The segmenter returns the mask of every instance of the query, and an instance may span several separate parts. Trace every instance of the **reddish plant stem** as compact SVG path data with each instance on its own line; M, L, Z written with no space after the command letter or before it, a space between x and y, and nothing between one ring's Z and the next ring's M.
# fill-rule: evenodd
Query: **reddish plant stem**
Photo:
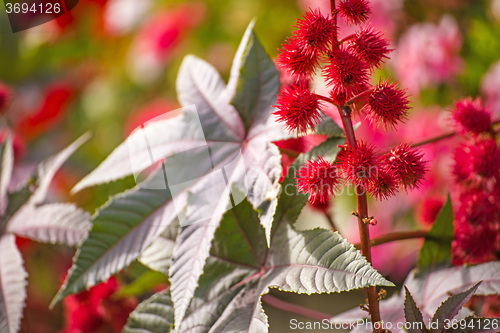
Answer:
M456 135L456 132L452 132L444 134L438 136L421 141L413 144L411 147L414 148L424 145L436 142L449 138L454 137L452 136Z
M362 247L362 253L371 264L371 254L369 230L369 224L365 224L364 219L368 217L368 213L366 191L363 186L357 186L358 216L358 225ZM341 117L343 126L346 136L348 144L355 148L356 142L351 116L351 109L347 106L342 106L338 108ZM376 287L370 287L365 290L367 290L368 302L370 313L372 323L380 322L381 320ZM337 14L335 0L330 0L332 16L334 19L335 26L337 27ZM338 44L337 29L335 29L334 38L336 43Z
M325 101L329 103L334 104L333 100L330 98L319 94L315 94L318 99L321 100Z
M415 231L406 231L389 233L376 238L370 240L371 247L380 245L391 242L402 240L421 238L426 237L428 231L422 230L417 230ZM361 243L357 243L359 244L354 244L355 247L359 249L361 248Z
M322 212L330 225L331 230L334 232L338 231L338 228L337 228L335 223L331 215L326 211Z
M427 139L424 140L413 144L412 147L413 148L428 144L437 142L445 139L450 138L456 135L458 133L454 131L454 132L445 133L438 136ZM492 123L493 126L496 125L500 124L500 119L498 120L494 120Z
M334 34L334 38L335 42L338 42L338 38L337 35L338 33L337 29L338 25L337 24L337 16L336 5L336 1L334 0L330 0L331 10L332 16L334 21L334 25L336 28Z
M294 304L284 301L270 294L267 294L262 297L263 302L269 305L282 310L299 315L311 318L320 321L325 320L329 320L333 316L328 314L324 313Z
M368 262L372 263L370 238L369 229L369 224L364 222L368 217L368 211L366 189L362 186L358 184L356 191L358 206L357 219L358 217L358 227L360 236L361 248L362 253L366 258ZM351 117L351 109L347 106L341 106L339 110L341 117L344 130L346 134L348 144L354 148L357 144ZM370 312L371 320L373 323L381 321L379 306L378 294L376 288L377 287L368 287L367 292L368 301Z

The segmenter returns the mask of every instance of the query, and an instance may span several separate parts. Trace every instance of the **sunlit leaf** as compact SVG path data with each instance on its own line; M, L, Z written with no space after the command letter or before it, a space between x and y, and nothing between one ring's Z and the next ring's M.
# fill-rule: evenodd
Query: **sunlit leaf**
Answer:
M454 237L454 229L453 224L454 216L450 197L449 196L445 204L439 213L431 229L427 235L419 255L417 268L418 268L419 273L431 270L439 266L448 266L451 264L452 250L452 241Z
M5 235L0 238L0 328L0 332L11 333L16 333L19 329L23 311L26 295L26 279L27 275L23 267L23 261L21 255L16 247L15 240L15 236L11 235Z

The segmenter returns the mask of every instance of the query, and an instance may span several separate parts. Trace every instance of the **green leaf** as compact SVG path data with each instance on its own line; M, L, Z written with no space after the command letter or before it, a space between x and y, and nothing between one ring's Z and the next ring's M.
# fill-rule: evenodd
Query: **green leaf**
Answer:
M328 116L323 114L321 122L315 127L314 132L321 135L326 135L330 137L344 137L345 139L345 133L342 127L341 127L335 122L334 122L332 118Z
M433 333L438 333L442 331L447 323L448 323L457 315L460 310L471 297L477 290L481 282L479 282L473 286L465 291L461 292L449 297L447 300L442 303L436 311L432 319L433 323L437 323L438 327L432 330Z
M123 330L123 333L164 333L169 332L173 326L174 316L173 304L168 290L164 290L154 295L140 304L138 306L130 315L127 323Z
M452 205L449 195L447 201L436 218L432 228L427 235L419 255L417 269L418 267L418 275L423 272L432 270L438 266L447 266L451 265L452 249L451 243L454 237L453 218L454 220Z
M29 201L31 204L38 205L43 203L49 190L50 185L55 174L72 154L85 142L87 141L90 136L87 132L70 145L58 153L48 158L40 163L24 185L22 185L17 191L8 194L8 202L4 218L8 219L14 215L20 207Z
M152 270L148 270L137 278L132 282L122 288L117 294L118 297L125 297L138 296L152 290L160 284L169 282L167 276L157 271Z
M214 78L207 84L201 81L208 81L200 73L215 72L212 67L200 60L192 57L186 58L180 70L177 82L179 98L182 104L195 103L201 116L206 109L213 108L219 119L207 125L214 126L223 122L228 124L226 131L242 136L219 144L223 150L235 147L241 151L228 168L226 187L216 186L208 177L200 184L190 189L187 211L187 226L180 234L174 249L174 260L170 270L171 294L176 307L175 321L177 326L181 322L198 285L198 281L209 253L214 234L224 213L232 206L237 205L245 196L259 212L260 223L266 230L267 240L269 244L273 217L276 207L278 194L281 188L279 181L281 172L279 149L270 143L288 137L281 125L276 123L271 115L273 111L271 104L274 97L269 94L272 88L275 95L277 87L271 88L267 79L259 83L266 85L267 91L254 93L255 80L261 80L273 71L263 57L261 47L257 39L253 38L252 25L250 25L243 39L234 63L229 84L219 97L207 98L207 93L198 91L203 87L211 87L218 86ZM228 104L238 92L246 96L242 101L257 103L245 111L258 113L252 118L249 129L245 131L241 116L233 105ZM261 63L256 69L259 73L249 73L244 70L244 76L239 78L241 68L248 59L248 64L254 64L254 54ZM242 189L246 189L244 196L231 193L233 183ZM223 110L230 112L229 117L223 114ZM248 99L249 94L253 94L253 99ZM237 60L245 56L247 60ZM238 132L240 123L242 133ZM209 101L201 103L200 99ZM235 111L237 119L233 119ZM211 214L203 214L207 210ZM247 84L246 79L252 81ZM216 132L209 135L216 136Z
M3 235L0 239L0 328L0 332L11 333L17 333L19 329L26 297L27 274L23 267L23 261L21 255L16 246L14 235Z
M11 179L14 162L14 157L12 145L12 139L10 133L0 147L0 215L3 215L7 206L7 192ZM0 229L2 228L1 221L0 223Z
M176 239L180 228L178 220L174 220L165 230L141 255L139 258L140 262L152 269L162 273L167 276L169 275L169 270L171 265L172 257Z
M107 279L112 275L126 267L140 255L159 235L169 224L171 220L166 219L175 208L173 204L163 205L172 198L169 190L156 190L148 188L164 181L162 172L157 172L150 180L140 186L114 197L104 206L97 211L92 218L93 226L88 237L78 249L73 260L73 264L63 285L52 302L52 306L66 296L72 293L76 293Z
M296 231L292 227L306 201L306 197L296 192L290 194L283 192L279 199L273 225L270 248L266 247L265 231L259 221L258 214L246 199L225 214L215 233L210 252L197 288L184 317L178 325L179 331L186 332L267 332L267 317L262 310L261 295L266 294L270 288L306 294L340 292L375 285L394 286L371 267L364 257L350 244L337 233L320 228L306 231ZM196 224L192 225L194 232L207 227ZM293 180L293 173L283 184L291 184Z
M90 218L90 214L69 203L57 203L55 204L34 205L30 204L24 205L9 221L7 227L7 232L13 233L19 236L32 239L39 242L64 244L70 246L80 245L87 236L91 227Z
M304 163L308 160L315 159L317 158L317 156L323 157L330 162L334 162L338 153L340 150L339 145L345 144L345 138L341 137L331 137L326 140L306 153L301 154L297 159L294 165L298 167Z
M76 255L73 267L55 301L66 295L85 289L107 278L126 266L141 255L171 223L180 211L187 212L180 224L184 227L173 250L173 262L169 270L172 286L171 296L176 304L177 318L182 317L195 290L209 252L214 233L225 211L242 200L231 193L232 185L236 184L241 188L245 186L247 198L259 212L259 219L269 238L272 221L280 188L279 180L281 171L279 150L271 142L289 137L280 124L276 124L272 116L272 93L279 87L271 87L273 73L261 92L244 101L256 103L246 111L257 113L247 131L239 113L231 103L239 85L238 91L246 95L254 91L256 80L265 80L266 75L276 70L269 67L270 63L263 58L261 47L249 28L241 48L246 60L236 61L228 87L213 67L195 56L187 56L182 63L176 83L178 98L183 107L180 115L174 118L149 122L140 130L133 133L120 145L91 173L75 186L75 190L115 180L137 172L142 172L153 163L163 160L162 165L166 171L165 176L169 194L158 194L160 187L149 187L145 184L114 198L93 216L94 227ZM245 78L239 79L241 66L253 64L254 55L261 73L249 73L245 70Z
M411 328L407 329L409 333L419 333L428 332L424 322L422 314L416 304L409 290L405 286L405 295L404 308L405 318L407 323L412 323ZM421 328L417 328L417 326L421 326Z
M268 106L275 103L280 83L280 75L274 64L260 43L258 38L253 30L254 22L252 22L247 29L235 57L230 78L227 89L230 91L235 89L235 93L231 103L237 109L247 132L251 126L256 126L265 122L269 119L268 110Z

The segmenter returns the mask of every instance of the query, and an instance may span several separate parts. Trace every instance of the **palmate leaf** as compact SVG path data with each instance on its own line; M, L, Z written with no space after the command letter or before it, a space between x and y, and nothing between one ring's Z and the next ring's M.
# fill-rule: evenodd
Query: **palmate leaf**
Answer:
M66 295L80 291L102 281L125 267L140 256L171 224L180 212L185 212L180 223L184 227L174 250L174 261L170 269L172 288L172 298L176 304L177 318L182 318L196 287L210 249L214 233L225 211L243 199L231 193L233 183L246 190L245 195L254 207L259 209L260 223L266 228L269 242L271 223L276 206L276 198L280 189L279 179L281 174L279 150L269 142L289 137L271 116L279 84L279 74L253 33L251 24L241 43L228 87L212 66L193 56L186 57L180 68L177 83L178 98L183 108L181 114L174 118L150 122L115 149L102 164L75 186L74 190L114 180L143 170L154 162L162 161L160 170L148 180L131 190L113 198L93 216L93 227L88 238L77 252L71 272L54 301L58 301ZM244 70L252 63L257 72ZM205 229L190 227L194 222ZM242 106L244 101L252 102L252 106Z
M429 322L440 305L448 298L450 294L457 294L475 286L478 282L482 281L474 295L493 295L500 294L500 262L490 262L473 266L461 266L437 270L420 275L415 274L415 270L410 273L404 284L412 295L416 304L422 313L425 323ZM395 328L398 323L404 322L404 312L403 310L404 298L403 292L380 302L380 308L382 319L386 322L392 322ZM358 309L352 309L332 318L337 321L355 321L361 318L366 318L366 313ZM459 313L456 318L463 318L469 314L466 309L462 309ZM368 332L367 330L359 329L352 332ZM393 329L394 333L399 332Z
M172 260L172 256L177 236L179 232L179 225L178 221L174 221L147 249L143 252L139 258L140 262L154 270L162 273L167 276L168 276Z
M292 226L307 200L306 196L296 192L292 194L284 193L280 196L274 219L270 247L268 248L264 229L260 223L258 215L249 202L245 200L225 214L216 232L208 258L194 296L188 307L185 318L178 324L178 332L268 332L267 317L262 310L261 295L266 294L270 288L306 294L339 292L376 285L393 286L375 271L361 254L337 233L323 229L296 231ZM146 314L142 306L138 314L132 314L126 330L130 327L150 327L155 310ZM282 186L293 185L294 177L292 169ZM165 292L156 297L166 297ZM169 327L165 325L161 327L167 331ZM139 314L142 322L138 323ZM153 302L156 298L145 303Z
M16 247L14 235L5 235L0 238L0 332L10 333L14 333L18 332L23 311L26 294L26 279L27 275L23 267L23 261L21 255Z
M15 240L15 235L30 238L37 241L73 245L78 244L85 238L90 227L89 215L72 204L45 204L45 198L54 174L75 150L86 140L85 135L57 154L40 163L29 179L16 191L3 196L5 211L0 217L0 331L14 333L18 331L23 310L26 293L26 275L21 256L16 247ZM2 187L9 188L11 171L2 174ZM4 159L11 159L10 154L0 154L0 165L5 166Z

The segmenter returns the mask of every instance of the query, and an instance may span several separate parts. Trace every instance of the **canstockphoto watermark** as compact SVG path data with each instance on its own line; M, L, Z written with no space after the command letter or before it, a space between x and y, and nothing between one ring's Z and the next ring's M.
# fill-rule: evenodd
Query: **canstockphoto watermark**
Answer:
M297 330L301 332L309 330L329 330L327 331L362 329L370 332L374 330L396 331L411 330L423 331L424 329L424 322L388 322L382 321L374 323L367 320L361 319L354 321L337 321L325 319L321 321L301 321L297 319L290 319L289 326L291 330ZM456 319L445 319L444 321L434 320L427 321L425 325L426 329L437 329L442 328L446 329L479 331L482 330L496 330L500 329L500 318L465 318L460 320Z
M230 201L225 208L225 212L240 203L248 194L247 170L240 146L226 142L206 139L204 127L214 125L206 122L203 126L196 105L191 105L167 113L153 119L136 128L126 140L132 171L137 184L146 189L168 191L181 225L184 226L209 219L217 211L221 211L217 201L225 192L229 193ZM189 196L190 202L197 203L187 214L184 210ZM232 186L233 178L238 178L237 191ZM178 116L171 117L172 113Z
M417 322L413 323L407 322L400 322L396 323L383 321L374 323L363 319L360 319L356 321L351 321L347 322L343 321L332 321L324 318L322 321L301 321L297 319L291 319L289 323L290 330L296 330L301 332L309 330L322 330L331 331L344 330L363 329L367 331L380 330L407 330L411 329L418 330L423 330L423 324Z
M4 4L4 12L7 16L10 24L11 30L14 33L42 25L50 21L54 20L70 11L78 4L79 0L3 0ZM45 26L44 29L50 29L50 27Z

